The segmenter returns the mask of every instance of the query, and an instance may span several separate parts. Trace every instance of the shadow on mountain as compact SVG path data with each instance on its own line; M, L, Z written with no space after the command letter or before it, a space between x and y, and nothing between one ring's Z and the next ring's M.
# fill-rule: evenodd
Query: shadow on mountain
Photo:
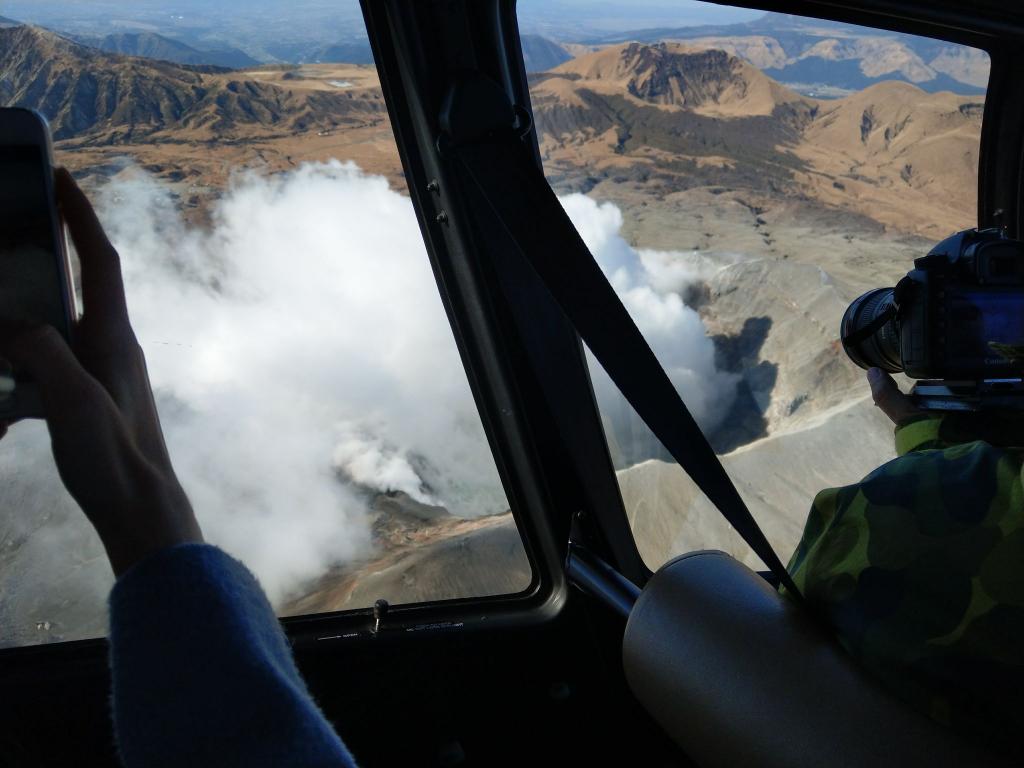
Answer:
M723 454L768 435L768 421L765 415L778 374L778 365L760 358L760 352L772 326L771 317L747 317L739 334L729 335L723 334L712 337L715 347L716 366L721 370L743 375L737 385L735 398L728 413L718 428L708 438L716 453Z

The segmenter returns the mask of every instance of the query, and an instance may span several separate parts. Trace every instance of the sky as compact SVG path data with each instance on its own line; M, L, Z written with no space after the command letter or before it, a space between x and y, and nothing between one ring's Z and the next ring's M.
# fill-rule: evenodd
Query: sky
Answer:
M764 14L760 11L686 0L642 0L636 3L605 0L518 0L519 23L528 31L546 32L554 36L608 32L663 26L679 26L732 23L752 20ZM256 17L268 11L289 11L299 16L318 15L335 15L362 21L357 0L175 0L171 2L164 0L0 0L0 16L31 20L41 23L68 18L112 18L150 20L180 15L213 18L227 15Z
M677 27L710 24L724 24L750 21L764 15L764 11L746 9L688 0L643 0L635 3L604 0L519 0L517 7L520 24L529 31L530 26L547 27L554 35L561 26L568 32L574 28L611 32L665 26Z

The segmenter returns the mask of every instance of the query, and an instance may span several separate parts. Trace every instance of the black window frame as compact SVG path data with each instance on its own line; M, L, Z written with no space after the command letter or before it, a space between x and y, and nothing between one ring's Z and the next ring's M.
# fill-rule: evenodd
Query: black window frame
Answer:
M511 303L494 270L473 256L480 235L461 225L459 190L451 186L436 153L437 119L442 87L462 69L477 67L503 85L513 103L530 106L514 0L360 0L409 187L443 303L535 577L524 593L394 606L388 618L388 629L429 633L541 623L555 619L567 601L570 584L564 572L570 532L625 576L641 586L652 573L640 558L623 508L578 336L547 297L525 278ZM1008 10L993 0L975 0L970 14L952 0L909 2L801 0L797 1L719 4L841 21L949 41L985 50L992 61L982 129L978 195L979 225L1004 224L1013 237L1021 234L1024 218L1024 87L1014 73L1024 71L1024 9ZM371 638L372 608L281 618L294 644L324 647ZM0 649L0 661L15 664L28 656L75 662L106 658L106 638ZM433 78L431 105L407 86ZM536 162L541 164L535 136L531 136ZM451 45L469 40L470 51ZM557 408L569 409L558 424ZM439 193L427 186L437 179Z
M734 2L723 0L699 0L710 4L797 15L805 18L844 22L868 28L913 35L981 50L989 55L990 69L980 136L977 202L979 227L1005 226L1010 237L1019 237L1024 228L1024 110L1020 80L1012 73L1022 71L1024 58L1012 41L1024 41L1024 7L1016 12L1008 11L995 0L981 0L979 10L992 16L979 17L964 11L961 5L952 0L940 0L934 3L867 0L762 0L758 2ZM521 54L516 61L519 77L509 92L514 104L530 104ZM515 0L500 0L503 6L503 21L507 28L515 28L518 45L518 20L514 18ZM652 573L645 563L644 574L637 583L645 583ZM1000 163L999 157L1016 157L1018 162Z
M843 0L763 0L759 2L719 0L698 0L711 4L781 13L846 23L866 28L912 35L974 48L988 53L990 66L979 148L978 189L978 227L1006 226L1011 237L1020 237L1024 218L1024 111L1011 95L1018 80L1012 73L1024 71L1024 59L1009 39L1024 40L1024 8L1015 13L999 6L997 0L981 0L978 6L995 17L977 18L953 0L938 0L935 4L917 1ZM529 94L518 36L518 21L515 15L515 0L499 0L503 6L502 21L507 29L516 29L515 44L519 55L512 65L518 76L508 89L514 103L529 105ZM643 562L641 578L632 580L643 586L650 577L652 570ZM1020 159L1016 164L999 163L997 158L1009 156ZM539 136L531 135L536 149ZM541 166L540 154L537 150L537 163Z
M1013 235L1018 227L997 210L1011 211L1005 190L1010 184L992 184L992 125L1004 125L992 113L1005 112L1001 89L993 100L994 85L1005 81L1008 46L1003 38L1007 27L984 18L973 18L951 3L930 4L918 3L847 3L806 1L718 4L848 22L871 28L918 35L984 50L991 57L990 83L987 91L979 167L979 225L988 226L995 221L1005 222ZM495 0L472 3L458 0L419 5L417 9L396 0L362 0L369 30L374 15L378 28L401 29L396 20L404 8L420 15L414 31L438 33L454 53L445 61L449 68L428 69L435 83L451 82L455 66L478 70L501 84L512 102L529 108L530 100L520 43L514 0ZM412 195L431 258L444 294L444 265L454 258L478 279L494 281L494 273L465 261L471 236L463 233L462 242L452 247L448 231L457 227L458 217L450 212L459 208L458 191L442 185L443 194L429 195L422 192L428 179L443 177L443 160L432 150L440 133L436 120L440 99L435 88L433 115L420 102L416 107L420 136L420 155L415 157L414 138L398 138ZM636 583L643 585L652 572L641 560L637 565L635 542L626 522L629 546L621 542L625 512L605 443L603 452L589 451L590 469L582 483L609 476L616 490L614 501L605 497L597 502L577 485L575 499L586 524L574 528L600 555ZM530 372L550 399L560 385L554 379L573 379L567 372L578 364L588 385L573 396L589 398L588 412L598 413L578 336L574 360L553 376L551 369ZM532 305L533 317L558 333L564 332L564 321L557 312L537 311L549 297L525 288L518 300ZM526 510L521 518L562 531L567 520ZM580 445L593 435L587 423L570 441L569 451L583 451ZM386 95L393 122L403 109L398 89ZM492 311L501 302L499 286L489 285ZM410 156L434 172L425 174L409 167ZM535 160L541 166L536 134L530 134ZM465 48L459 48L468 27L476 34ZM501 327L506 341L515 333L513 323ZM404 40L408 51L416 48L416 34ZM382 64L378 41L373 41L379 68ZM487 410L486 397L477 396L483 413ZM451 300L459 296L454 290L445 303L451 312ZM473 366L472 355L465 355L467 370ZM572 497L572 483L561 489ZM503 307L514 314L523 308ZM1015 193L1013 210L1019 212ZM453 312L453 326L460 320ZM500 451L500 439L494 445Z

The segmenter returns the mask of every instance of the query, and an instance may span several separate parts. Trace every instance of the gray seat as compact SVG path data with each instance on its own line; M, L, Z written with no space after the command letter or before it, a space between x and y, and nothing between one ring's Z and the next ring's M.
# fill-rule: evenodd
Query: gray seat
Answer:
M699 766L827 767L998 766L1011 764L989 756L885 693L863 674L831 638L755 573L725 553L708 551L687 554L661 567L643 590L627 622L623 652L626 677L635 695L657 721Z

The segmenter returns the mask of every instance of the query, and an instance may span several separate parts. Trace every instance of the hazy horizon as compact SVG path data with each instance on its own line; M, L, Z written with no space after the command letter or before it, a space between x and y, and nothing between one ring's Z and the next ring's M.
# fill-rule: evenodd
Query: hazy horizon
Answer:
M67 28L106 22L111 28L139 24L156 27L151 31L172 32L174 27L184 24L199 24L231 16L240 21L250 18L262 19L265 13L281 10L300 18L330 18L336 22L356 22L362 29L362 15L357 0L301 0L285 3L280 0L216 0L212 3L201 0L99 0L17 0L0 3L0 15L20 21ZM690 0L649 0L636 4L598 0L521 0L516 7L521 27L527 32L547 33L555 36L609 33L669 25L680 27L710 24L727 24L751 21L764 15L766 11L724 6Z

